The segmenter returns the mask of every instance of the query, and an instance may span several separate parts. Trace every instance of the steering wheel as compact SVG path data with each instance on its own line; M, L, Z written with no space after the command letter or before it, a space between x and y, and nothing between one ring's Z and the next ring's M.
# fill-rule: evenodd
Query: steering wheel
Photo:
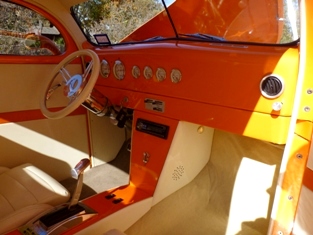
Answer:
M61 53L59 49L53 41L47 37L46 37L42 35L37 35L33 33L29 34L28 33L25 37L24 44L26 48L30 50L33 49L41 48L45 48L49 50L54 54L52 55L60 55ZM26 42L30 41L30 45L26 45L29 44ZM38 44L40 45L37 45Z
M61 61L54 69L49 79L47 79L40 95L40 108L43 115L50 119L57 119L65 117L81 105L89 96L97 80L100 69L100 61L97 55L94 51L87 49L83 50L80 50L71 54ZM91 59L83 74L71 74L70 69L70 63L80 57L90 57ZM61 102L61 106L65 106L65 107L56 111L56 107L60 107Z

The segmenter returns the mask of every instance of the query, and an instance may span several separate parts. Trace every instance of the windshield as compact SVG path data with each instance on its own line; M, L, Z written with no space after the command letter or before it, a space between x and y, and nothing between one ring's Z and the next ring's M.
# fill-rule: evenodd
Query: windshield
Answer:
M131 43L155 40L167 40L171 39L180 40L225 41L251 43L283 44L292 42L298 40L299 36L299 7L298 0L230 0L226 1L220 0L118 0L114 1L108 0L89 0L73 7L72 8L72 13L82 29L88 40L94 44L103 45L110 44Z

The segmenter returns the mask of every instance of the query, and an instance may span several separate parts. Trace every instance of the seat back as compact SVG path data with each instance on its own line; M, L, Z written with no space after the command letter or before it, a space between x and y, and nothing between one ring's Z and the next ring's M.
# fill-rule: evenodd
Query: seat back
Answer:
M36 167L30 164L24 164L11 169L0 167L0 234L20 226L26 223L37 215L50 210L55 206L59 205L68 201L70 196L69 192L58 182L50 176Z

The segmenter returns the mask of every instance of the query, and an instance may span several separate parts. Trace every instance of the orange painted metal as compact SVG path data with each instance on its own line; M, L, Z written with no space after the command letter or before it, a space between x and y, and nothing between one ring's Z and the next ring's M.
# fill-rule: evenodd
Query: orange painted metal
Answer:
M276 116L262 113L252 112L244 110L212 105L198 102L151 94L142 92L137 92L101 86L97 86L97 89L109 98L113 104L119 105L125 96L130 100L123 104L127 107L147 112L152 114L195 123L244 135L280 144L286 143L286 137L290 121L290 117ZM145 98L148 98L165 102L165 109L164 113L157 113L153 111L146 110L144 103Z
M132 140L131 162L130 177L130 181L138 188L145 191L152 197L158 180L160 175L172 141L178 122L177 120L163 117L156 114L146 113L147 112L134 111L134 118ZM136 130L136 123L138 118L146 120L168 126L169 130L168 137L165 139L147 134ZM147 163L144 162L144 154L148 154L149 158Z
M305 37L302 41L301 47L303 51L299 51L303 54L301 63L304 68L304 81L301 94L301 102L298 113L298 119L303 120L313 121L313 106L312 108L313 100L313 81L312 77L313 71L313 43L312 45L313 37L313 24L312 19L313 5L313 1L305 1L305 11L306 18L304 23L305 27L303 25L303 29Z
M101 59L106 59L112 67L115 60L119 59L125 64L126 76L122 81L116 80L111 73L108 79L100 77L96 87L115 104L119 105L125 96L129 98L126 107L135 109L135 120L139 117L169 125L171 132L168 140L164 140L134 131L133 135L131 173L131 182L128 186L99 194L83 202L98 211L99 215L65 234L71 234L131 204L152 196L172 139L178 120L188 121L280 144L286 143L287 136L293 104L298 72L299 47L250 46L212 43L174 43L146 44L109 49L96 49ZM309 150L312 127L312 112L305 112L303 108L312 104L313 97L307 92L311 85L310 73L312 75L311 56L313 52L313 45L307 45L307 66L305 84L303 94L307 93L302 101L297 126L287 164L286 171L281 174L285 175L279 183L282 193L278 201L277 213L271 233L277 235L279 231L286 235L291 233L303 176L305 185L311 172L305 168ZM235 40L243 35L249 36L247 31L239 32L236 25L241 23L240 14L247 14L246 10L239 14L245 1L235 2L231 10L224 5L218 6L215 1L191 2L198 5L193 9L186 7L189 1L176 1L169 9L174 12L186 11L186 18L172 18L180 29L188 20L195 19L192 28L183 29L223 36ZM276 99L267 99L260 94L259 83L262 77L272 73L282 76L287 85L282 96ZM279 4L264 11L254 12L260 20L251 26L255 27L264 26L263 34L268 36L265 42L276 42L281 32L281 27L262 15L269 11L281 12ZM153 28L153 37L158 28L162 36L172 36L173 32L169 23L158 26L164 17L160 14L125 40L135 40L139 37L149 38L152 33L148 28ZM157 82L155 78L146 81L142 76L135 80L131 75L131 69L135 64L142 69L149 64L154 71L159 67L163 67L168 73L165 81ZM8 62L23 63L55 63L61 59L57 56L32 58L6 57L0 56L0 63ZM201 19L207 12L202 12L203 4L213 4L223 10L223 17L218 15L211 19L214 27L206 28ZM147 110L144 105L145 97L165 102L165 109L163 113ZM181 83L173 84L168 77L173 68L181 70L183 76ZM116 205L104 197L112 192L124 200ZM72 42L70 37L56 20L52 20L60 30L68 42ZM278 112L272 110L272 104L277 101L283 103L283 109ZM149 152L152 160L146 164L142 162L143 152ZM312 22L308 22L308 42L313 41L309 28L312 28ZM249 1L249 4L263 4L261 0ZM313 12L312 3L307 3L309 12ZM70 44L68 52L78 49ZM87 42L83 47L91 47ZM224 28L227 24L233 27ZM264 4L258 8L264 9ZM38 9L48 17L53 18Z
M288 161L286 169L279 185L281 186L282 192L279 196L277 208L277 216L274 218L272 234L288 234L292 234L292 228L295 217L301 188L302 184L307 185L312 191L312 185L311 181L312 173L306 166L309 155L312 138L312 126L313 116L312 112L313 92L312 70L313 60L312 58L313 48L312 42L313 38L313 30L312 32L313 23L311 17L313 10L313 2L311 1L300 2L304 6L302 14L306 16L302 22L303 28L302 26L303 37L301 41L300 53L303 57L300 57L301 68L300 75L303 80L303 86L301 86L300 97L300 103L299 110L296 110L297 120L295 132L293 136L291 148L290 152L288 154Z
M287 116L291 116L298 71L298 48L280 47L267 47L249 46L243 47L234 45L194 43L190 42L178 43L166 43L138 45L133 45L130 51L129 46L121 46L112 50L108 49L96 50L100 58L107 60L112 68L116 60L120 60L124 63L126 72L125 78L121 81L114 78L113 71L107 79L99 77L98 84L106 86L172 97L220 106L276 115ZM271 74L275 74L283 78L286 85L284 92L280 97L273 99L269 99L262 96L259 88L262 77ZM170 76L172 69L179 69L182 75L182 79L180 83L174 84L171 80ZM165 69L167 73L166 79L162 82L157 82L155 75L156 70L161 67ZM154 78L148 80L143 77L143 71L146 66L150 66L154 74ZM137 79L133 79L131 70L134 65L138 66L141 71L141 76ZM274 102L283 102L283 108L278 112L273 111L272 106Z
M22 233L17 230L13 230L15 231L12 231L6 234L9 235L21 235Z
M86 199L82 202L86 205L96 210L98 214L90 219L73 228L62 234L67 235L75 234L76 233L87 227L108 216L115 212L116 212L133 204L149 197L148 193L130 184L128 186L106 191ZM115 194L115 198L107 199L106 196L111 194ZM122 201L118 203L113 202L117 199L122 199Z
M129 107L144 110L143 101L146 98L158 99L166 102L165 112L160 115L201 124L281 144L285 144L293 105L298 69L298 48L263 46L248 46L243 48L229 45L189 43L161 43L157 45L150 44L140 45L134 45L130 48L121 46L112 50L100 49L96 50L101 60L104 59L113 67L115 61L120 60L124 63L126 72L124 80L118 80L114 78L113 72L106 78L98 77L97 88L117 105L121 102L123 94L129 98ZM261 79L268 74L274 74L280 76L284 81L286 85L284 92L279 98L269 99L262 96L259 88ZM180 69L182 76L182 81L176 84L171 81L170 76L172 69ZM157 82L155 75L155 71L160 67L166 69L167 77L163 82ZM143 70L145 66L150 66L154 72L153 78L148 80L143 77ZM141 76L136 79L132 76L131 69L135 65L141 69ZM283 108L279 111L273 111L272 106L275 102L283 103ZM114 90L106 91L110 88L115 88L120 90Z
M301 137L309 141L311 140L313 131L313 123L309 121L298 120L296 125L296 129L295 133Z
M313 170L307 167L306 168L304 174L303 181L303 185L304 185L312 191L313 191Z
M72 234L84 228L117 211L142 200L153 196L154 192L166 158L178 123L177 120L162 117L139 111L135 111L134 116L131 150L130 180L130 184L126 186L104 192L83 200L84 204L97 211L98 215L65 233L66 234ZM164 139L141 132L136 130L135 124L138 118L139 118L169 126L168 138ZM143 162L143 155L146 151L150 156L148 162ZM105 195L115 194L115 197L111 199L106 199ZM113 203L114 199L118 199L120 198L123 200L119 203Z
M14 122L18 122L34 120L45 119L47 119L45 118L40 110L29 110L25 111L20 111L4 113L1 113L0 118L0 125L5 123ZM87 112L86 109L81 106L80 107L70 114L69 116L85 114L86 116ZM52 109L55 110L59 110L57 109Z
M302 42L300 50L301 56L302 54L301 61L302 70L300 74L303 78L303 85L299 94L301 96L299 110L297 110L297 121L295 133L292 143L292 148L289 154L289 159L286 171L282 180L283 184L282 185L283 192L280 196L279 200L278 211L274 224L272 234L277 234L277 232L281 231L285 234L292 234L292 224L294 220L298 201L300 193L301 185L303 184L312 190L312 172L306 165L310 150L312 137L312 125L313 118L312 109L313 93L312 89L313 85L312 77L312 72L313 58L312 60L313 47L311 42L313 39L313 32L312 30L313 24L311 20L311 15L313 11L313 5L312 1L306 1L304 4L302 1L302 6L305 6L305 12L306 18L303 18L303 25L305 25L302 30L304 36Z
M235 0L223 1L212 0L208 1L193 1L182 0L174 2L168 9L171 15L177 31L181 33L203 33L223 37L227 40L232 41L254 41L268 43L277 43L281 36L283 27L282 22L276 19L282 18L282 7L283 1L276 1L243 0L239 1ZM174 32L165 12L162 12L157 16L124 39L124 41L130 41L147 39L159 35L165 37L175 37Z
M281 192L279 195L278 205L273 209L277 211L276 212L271 229L270 234L291 234L296 213L300 192L302 184L303 176L306 168L306 164L309 151L310 143L307 139L302 138L295 134L293 137L293 143L292 141L291 151L288 153L286 171L281 173L283 177L280 182L278 182Z

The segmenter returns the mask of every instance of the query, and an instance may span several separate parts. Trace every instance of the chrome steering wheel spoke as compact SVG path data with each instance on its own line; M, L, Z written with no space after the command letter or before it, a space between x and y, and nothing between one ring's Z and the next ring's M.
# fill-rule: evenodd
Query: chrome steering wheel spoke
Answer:
M93 61L90 61L82 76L83 77L83 81L85 81L87 78L89 74L92 70L93 66Z
M69 80L70 80L72 76L70 74L68 70L64 67L62 67L59 71L63 78L65 83Z

